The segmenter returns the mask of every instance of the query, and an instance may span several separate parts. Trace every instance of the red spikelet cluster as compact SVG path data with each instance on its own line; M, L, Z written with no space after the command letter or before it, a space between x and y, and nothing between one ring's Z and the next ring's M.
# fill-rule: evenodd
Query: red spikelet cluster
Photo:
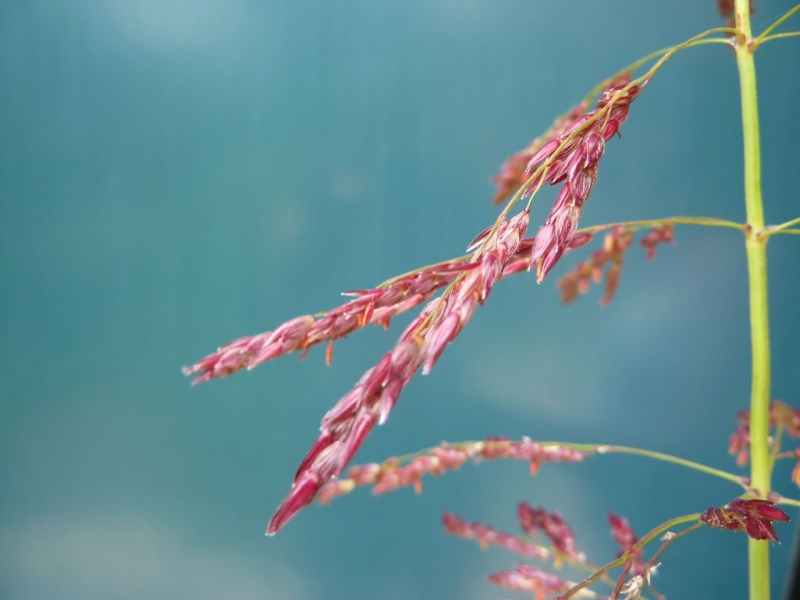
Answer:
M491 179L497 187L496 193L493 199L493 204L498 204L508 198L522 187L529 177L528 166L531 160L545 144L558 139L578 119L584 114L589 106L589 99L582 102L569 112L557 118L549 129L541 136L533 140L528 147L510 156L502 166L500 172Z
M638 540L638 538L625 517L621 517L609 512L608 516L611 529L611 537L617 544L620 549L618 557L631 550ZM636 575L640 575L644 574L646 570L641 549L634 553L632 560L632 566L630 570Z
M483 549L493 546L501 547L515 553L543 560L549 558L552 553L545 547L528 542L517 536L497 530L478 522L471 523L447 511L443 516L443 524L447 533L456 537L476 540Z
M274 534L304 507L311 503L324 484L342 473L375 425L385 422L404 388L421 365L424 374L430 371L446 347L459 333L469 320L477 307L485 301L508 261L516 254L528 224L528 210L503 223L478 246L470 261L475 265L458 277L443 296L431 301L400 337L395 346L371 369L366 372L358 382L323 418L320 435L299 466L291 489L276 511L267 528L267 534Z
M456 470L469 461L509 459L529 461L531 474L536 474L541 462L577 462L586 457L586 453L568 447L551 444L543 444L527 439L513 441L506 438L497 437L480 441L452 444L446 442L417 454L403 462L396 458L391 458L381 463L372 463L354 466L349 469L345 478L330 481L320 490L319 501L324 504L343 494L348 493L357 487L371 485L373 494L378 495L412 485L419 494L422 488L422 478L428 475L439 476L449 471Z
M758 499L745 500L738 498L721 508L711 507L701 514L700 521L705 524L717 528L738 531L743 531L752 538L758 540L769 540L775 542L779 541L772 524L774 522L790 522L790 517L768 500Z
M605 277L605 291L600 301L601 305L606 305L612 301L618 287L625 256L634 239L634 229L620 226L613 229L605 235L602 248L592 253L589 258L579 263L558 281L557 285L561 293L561 301L567 305L589 290L591 283L598 283ZM641 244L646 250L648 260L653 260L658 244L673 242L673 224L667 223L650 230L641 240ZM568 244L570 249L588 242L591 234L576 234Z
M605 152L605 143L613 137L627 118L630 104L642 89L636 85L629 86L630 75L626 75L617 79L604 93L595 110L574 121L560 137L547 143L532 157L528 166L528 173L540 172L531 183L530 190L535 189L545 184L562 185L549 215L537 234L529 266L537 268L537 279L540 283L565 251L576 229L586 202L597 179L598 162Z
M585 562L585 555L577 550L575 537L571 528L558 511L549 514L544 508L533 507L522 501L518 506L518 516L521 528L529 535L536 536L540 530L549 538L558 553L572 561L579 562Z

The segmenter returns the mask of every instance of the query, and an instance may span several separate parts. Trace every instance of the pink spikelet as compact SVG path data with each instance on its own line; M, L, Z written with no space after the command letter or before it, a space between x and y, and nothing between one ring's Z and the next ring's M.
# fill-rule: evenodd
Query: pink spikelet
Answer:
M446 532L456 537L476 540L484 551L490 546L498 546L515 553L543 560L549 558L551 554L546 547L530 543L517 536L497 530L478 522L471 523L447 511L443 516L443 522Z
M531 536L535 536L540 529L548 537L559 554L574 562L583 563L586 559L585 555L577 550L575 537L570 526L563 518L559 512L548 513L544 508L535 508L522 501L518 507L518 516L521 528Z
M325 483L338 476L353 458L374 426L385 422L404 388L421 366L425 374L431 370L448 344L452 342L471 317L478 305L483 304L507 263L517 252L528 223L528 211L524 210L508 221L502 221L474 252L470 261L475 266L461 273L442 296L431 301L401 335L395 346L371 369L366 372L358 382L323 418L319 437L299 466L291 489L274 514L267 528L267 535L275 534L304 507L311 503Z
M576 120L560 137L545 144L530 160L527 173L531 174L541 167L545 167L530 185L529 192L547 183L551 185L562 184L550 213L546 220L537 233L528 268L537 267L537 281L541 282L563 254L576 230L586 202L597 179L598 163L605 150L605 143L613 137L627 118L630 105L642 88L635 85L628 87L630 77L627 75L619 78L606 89L596 109Z

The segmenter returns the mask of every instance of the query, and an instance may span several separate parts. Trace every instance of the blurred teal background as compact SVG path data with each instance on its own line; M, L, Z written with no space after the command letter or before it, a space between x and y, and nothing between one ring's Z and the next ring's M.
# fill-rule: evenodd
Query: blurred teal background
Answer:
M494 217L489 179L508 155L524 146L603 78L644 54L721 24L714 1L409 1L4 1L0 1L0 343L0 597L12 599L482 599L518 597L489 585L484 575L515 565L517 557L445 536L439 518L445 510L514 531L518 500L561 510L590 558L603 563L616 555L605 518L609 510L627 516L640 535L668 518L728 502L738 489L687 470L632 457L602 457L577 465L546 465L535 479L521 463L486 464L426 482L421 497L409 489L377 499L363 489L325 508L312 505L275 538L263 538L265 523L284 495L325 411L392 345L407 319L399 319L388 333L373 327L337 344L331 369L318 348L302 362L289 358L192 389L179 370L234 337L268 330L288 318L336 306L343 290L375 285L390 276L457 255ZM735 470L726 448L735 412L748 406L750 364L744 251L741 236L730 229L679 228L676 246L662 248L652 265L632 249L615 302L600 309L598 290L565 309L553 285L575 259L567 257L542 286L524 274L503 282L429 376L412 381L387 424L372 434L355 462L370 462L435 444L497 435L642 446ZM583 224L698 213L743 221L737 75L731 51L720 44L676 55L633 106L621 138L610 143ZM800 40L769 43L758 54L766 211L770 224L798 217ZM682 540L664 554L656 583L672 599L746 597L746 536L708 529ZM798 239L785 235L770 242L775 397L798 404ZM780 525L781 546L774 547L774 590L781 590L791 549L792 525ZM792 7L792 1L760 0L756 30ZM776 473L777 490L798 497L785 464ZM532 232L548 210L549 193L535 207Z

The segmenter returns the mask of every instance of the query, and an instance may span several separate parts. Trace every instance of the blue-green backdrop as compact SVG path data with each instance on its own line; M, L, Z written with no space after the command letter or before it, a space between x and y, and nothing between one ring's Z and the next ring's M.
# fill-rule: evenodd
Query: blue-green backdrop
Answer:
M672 516L726 503L738 489L687 470L632 457L600 457L582 464L547 466L533 479L521 463L486 464L426 482L421 497L408 490L377 499L362 489L327 508L311 506L274 539L262 532L314 437L322 415L396 339L402 319L388 333L372 328L337 344L331 369L317 349L302 362L289 357L232 378L192 388L179 369L234 337L270 329L287 318L336 306L343 290L374 285L392 275L463 253L466 242L494 220L489 179L506 156L524 146L603 78L640 56L721 24L714 1L576 0L273 1L226 0L1 1L0 10L0 597L12 599L345 599L504 598L514 594L490 586L484 575L515 564L517 557L445 536L439 522L445 509L513 531L518 500L560 510L574 528L580 546L598 563L615 556L605 520L609 509L627 516L640 534ZM601 309L596 290L571 307L561 306L553 283L573 259L566 259L542 286L525 274L503 282L430 375L412 381L387 424L374 432L356 459L362 463L448 441L503 435L643 446L735 470L726 448L735 413L748 405L750 363L743 237L733 230L686 228L649 265L639 250L631 251L616 301ZM695 213L743 220L737 74L731 49L715 44L676 55L636 102L619 139L610 143L583 224ZM769 43L758 53L766 215L772 224L798 216L800 179L797 110L800 99L800 40ZM746 597L746 536L708 529L682 540L663 556L656 585L673 599ZM798 238L786 235L769 242L775 397L798 402ZM781 590L791 549L792 525L780 525L774 555L774 589ZM759 0L755 26L761 28L793 5L790 0ZM777 490L798 497L786 465L776 473ZM532 231L547 212L547 194L535 207Z

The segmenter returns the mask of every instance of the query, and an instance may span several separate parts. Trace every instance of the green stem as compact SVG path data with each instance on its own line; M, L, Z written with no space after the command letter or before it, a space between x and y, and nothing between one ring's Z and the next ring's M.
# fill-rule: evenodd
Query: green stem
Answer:
M766 238L757 234L765 227L761 189L760 140L755 63L751 47L752 38L748 0L735 0L737 35L735 50L740 80L744 157L744 186L747 220L750 230L746 238L746 248L749 282L752 359L752 381L750 414L751 462L751 487L762 497L766 497L771 489L771 460L768 441L770 386L770 351L768 313ZM770 600L769 560L769 546L766 542L748 539L749 555L750 600Z

